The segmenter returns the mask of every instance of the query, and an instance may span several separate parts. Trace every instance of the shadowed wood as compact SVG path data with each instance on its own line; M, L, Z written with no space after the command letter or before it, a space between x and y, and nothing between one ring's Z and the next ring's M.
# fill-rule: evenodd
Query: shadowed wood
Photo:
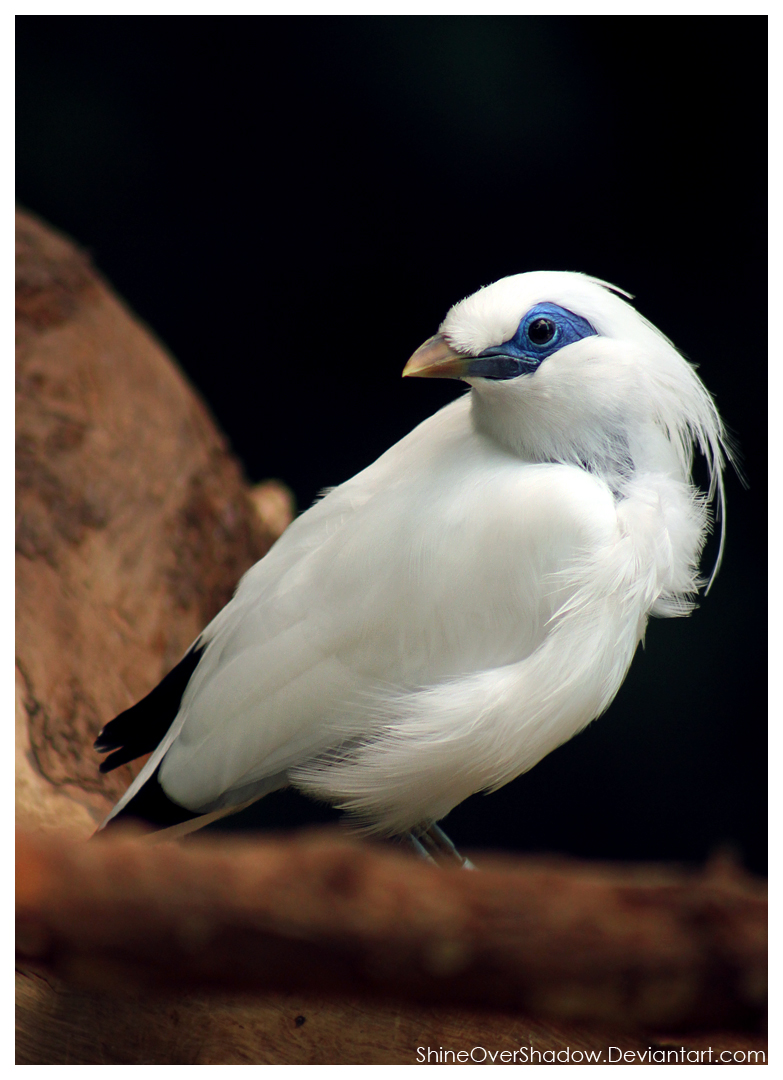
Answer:
M429 1049L436 1057L441 1049L472 1052L480 1063L482 1049L495 1053L529 1047L548 1055L571 1053L576 1061L586 1052L602 1054L619 1040L616 1030L555 1022L512 1013L476 1009L376 1001L294 992L256 995L252 1000L231 995L120 996L77 991L56 979L26 971L17 975L18 1017L17 1064L178 1064L182 1065L279 1064L416 1064ZM706 1036L715 1045L757 1048L762 1042L756 1035ZM623 1050L647 1050L649 1038L624 1032L620 1037Z

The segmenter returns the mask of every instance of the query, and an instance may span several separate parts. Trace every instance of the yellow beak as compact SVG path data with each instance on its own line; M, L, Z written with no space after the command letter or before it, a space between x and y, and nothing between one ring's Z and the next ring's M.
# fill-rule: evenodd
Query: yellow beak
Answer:
M458 352L451 347L441 335L438 334L428 340L411 356L402 372L402 377L450 378L455 379L464 378L468 373L468 367L475 358Z

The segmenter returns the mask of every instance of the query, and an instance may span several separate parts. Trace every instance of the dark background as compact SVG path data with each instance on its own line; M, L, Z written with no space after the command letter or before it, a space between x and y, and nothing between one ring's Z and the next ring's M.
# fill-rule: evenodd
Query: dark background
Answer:
M759 17L29 17L18 18L18 200L85 245L109 280L170 348L208 402L253 481L275 475L290 483L304 509L322 487L346 480L458 391L460 385L398 378L409 353L434 331L452 303L502 275L534 269L581 269L632 291L639 308L696 363L740 443L749 490L728 476L728 541L723 571L700 609L688 620L653 621L624 686L607 715L524 776L491 797L474 796L451 814L446 826L459 845L567 852L601 858L702 860L719 847L732 846L753 869L765 868L764 548L766 19ZM301 819L302 805L287 795L269 799L266 820L279 824Z

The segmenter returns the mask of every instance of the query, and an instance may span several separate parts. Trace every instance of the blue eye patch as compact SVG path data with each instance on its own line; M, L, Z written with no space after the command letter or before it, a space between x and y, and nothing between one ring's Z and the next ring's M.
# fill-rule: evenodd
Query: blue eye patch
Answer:
M549 303L539 303L529 310L521 321L513 338L503 344L486 349L470 362L468 375L497 380L511 379L535 371L544 360L567 345L584 338L597 335L597 331L586 319L557 305Z

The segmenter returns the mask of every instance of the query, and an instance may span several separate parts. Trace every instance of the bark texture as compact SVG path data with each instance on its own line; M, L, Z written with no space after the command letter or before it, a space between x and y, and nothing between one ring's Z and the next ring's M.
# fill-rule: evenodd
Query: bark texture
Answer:
M132 775L130 766L101 777L91 745L101 725L150 691L231 595L241 574L268 549L273 537L258 520L239 469L204 406L160 344L132 316L73 245L26 213L17 213L17 661L19 693L27 729L27 762L51 785L101 814L126 787ZM29 811L42 820L39 806L29 799Z

